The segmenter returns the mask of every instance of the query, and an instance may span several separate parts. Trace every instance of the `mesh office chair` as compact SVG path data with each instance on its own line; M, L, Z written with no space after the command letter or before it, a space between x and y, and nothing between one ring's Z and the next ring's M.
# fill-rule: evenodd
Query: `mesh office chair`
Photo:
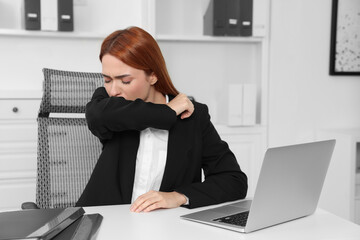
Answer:
M37 168L36 205L40 208L61 208L74 206L86 185L101 152L101 143L88 129L84 116L81 117L67 116L75 113L85 113L85 104L90 101L92 95L96 88L102 86L103 82L103 76L99 73L90 73L63 71L50 69L43 69L44 76L43 95L38 117L38 145ZM49 115L52 113L60 113L64 116L53 117Z

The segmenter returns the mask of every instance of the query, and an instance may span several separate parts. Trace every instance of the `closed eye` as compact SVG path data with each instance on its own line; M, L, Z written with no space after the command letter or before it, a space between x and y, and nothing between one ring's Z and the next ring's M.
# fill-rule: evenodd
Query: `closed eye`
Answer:
M113 79L118 80L122 80L120 81L124 84L130 84L133 79L132 78L130 74L125 74L116 76L113 78L108 75L104 74L102 74L104 78L104 82L106 83L110 83Z
M123 76L121 79L122 83L125 84L130 84L132 82L133 78L134 77L128 76Z
M123 84L130 84L131 83L131 79L130 81L122 81Z

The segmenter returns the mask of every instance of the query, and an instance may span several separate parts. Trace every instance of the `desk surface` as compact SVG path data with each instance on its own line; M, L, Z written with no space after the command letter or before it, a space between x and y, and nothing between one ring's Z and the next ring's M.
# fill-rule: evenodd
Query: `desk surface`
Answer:
M360 240L360 226L336 216L323 210L319 209L312 215L296 220L247 234L240 233L207 225L180 219L180 216L186 214L196 211L202 210L208 207L189 210L185 208L165 209L155 211L148 213L134 213L129 211L130 205L115 205L113 206L89 207L84 208L87 214L98 213L102 214L104 218L99 232L97 236L97 240L125 239L156 239L177 240L204 239L208 240L212 239L221 240L242 239L246 240L273 239L280 240L285 239L298 240L307 240L311 239L322 240Z

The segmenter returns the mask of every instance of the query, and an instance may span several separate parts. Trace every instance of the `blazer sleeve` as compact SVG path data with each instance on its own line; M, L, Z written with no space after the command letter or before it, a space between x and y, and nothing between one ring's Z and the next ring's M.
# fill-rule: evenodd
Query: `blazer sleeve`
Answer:
M146 102L140 99L136 99L135 101L129 101L122 97L109 97L104 87L96 89L90 102L86 106L86 118L90 131L101 140L111 139L114 132L120 132L128 130L142 130L149 127L167 130L177 121L176 112L166 105L164 104L157 104Z
M186 207L192 208L215 204L245 198L246 196L248 187L246 174L242 172L235 156L229 148L227 143L222 140L211 122L207 106L203 105L205 109L201 115L203 116L201 120L202 124L202 157L201 164L204 171L205 179L203 182L198 182L183 186L175 190L186 195L189 199L189 205L185 206Z

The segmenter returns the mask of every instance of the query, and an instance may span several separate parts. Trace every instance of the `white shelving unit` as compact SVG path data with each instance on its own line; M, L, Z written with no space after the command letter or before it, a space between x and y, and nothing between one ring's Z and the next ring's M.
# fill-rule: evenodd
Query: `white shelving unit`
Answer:
M179 90L194 96L200 101L207 103L212 114L214 123L227 124L227 109L228 101L227 97L228 85L234 83L254 83L257 87L257 116L256 125L267 126L267 120L268 44L268 22L270 5L269 1L254 0L254 33L254 37L203 36L203 16L207 8L209 1L203 0L185 0L181 1L171 0L151 0L149 4L149 9L153 9L155 16L152 20L153 34L158 41L167 62L170 74Z
M267 124L268 40L269 1L261 0L254 0L254 37L224 37L204 36L202 33L203 19L209 0L136 0L134 4L128 4L130 9L140 6L141 19L137 19L132 22L145 28L154 35L163 51L173 80L180 90L194 96L199 100L208 104L213 117L213 121L218 124L226 124L227 108L227 85L234 83L255 83L257 87L257 114L256 125L266 126ZM20 43L22 38L26 37L35 42L39 39L49 39L54 42L40 47L50 47L49 53L53 55L65 52L60 48L65 48L69 44L64 44L61 39L78 45L95 49L94 45L99 46L102 40L109 33L102 33L100 29L93 31L57 32L29 31L18 29L0 29L0 37L15 44ZM87 6L87 9L93 9L100 6L94 3L94 6ZM26 48L24 56L32 56L31 49L28 54ZM78 7L77 13L82 15L82 10ZM94 58L98 49L92 50ZM94 66L97 61L93 61L89 66ZM126 7L125 1L122 1L122 6ZM127 19L127 25L133 25ZM85 42L91 40L91 45ZM54 66L61 65L55 62ZM66 65L62 68L69 69ZM82 30L87 28L80 26ZM86 55L84 59L90 59ZM78 69L86 71L88 69Z
M254 37L224 37L202 36L202 17L210 0L137 0L133 1L117 0L109 0L108 5L88 1L88 6L83 7L77 6L75 10L75 20L84 16L83 23L76 23L74 32L57 32L27 31L20 28L0 28L0 51L4 57L0 60L0 64L7 67L2 71L1 85L6 86L0 93L0 146L6 146L0 150L0 164L7 167L0 174L0 189L15 189L7 192L8 197L6 202L0 202L0 209L11 209L19 207L19 202L34 199L36 168L36 116L41 95L30 92L41 92L43 76L41 70L44 67L78 71L102 71L98 56L101 42L111 31L134 25L144 28L154 36L163 52L172 79L178 90L194 97L198 101L207 104L214 124L222 138L227 141L249 179L249 196L253 196L264 152L267 146L268 76L268 28L270 1L264 0L254 0ZM257 87L256 125L252 126L227 127L228 85L234 83L254 83ZM15 113L11 110L18 105L30 111L24 116ZM9 131L9 126L15 129L27 129L28 134L22 135L20 131L15 134ZM88 11L98 20L90 29ZM105 8L109 8L110 13L104 18L98 9L107 12ZM121 19L120 8L129 10ZM12 139L11 148L6 145L7 139ZM16 83L8 80L14 77L16 72ZM138 11L133 16L130 11ZM14 115L17 121L10 120ZM18 94L21 92L28 92L28 94ZM7 50L10 45L13 51Z

